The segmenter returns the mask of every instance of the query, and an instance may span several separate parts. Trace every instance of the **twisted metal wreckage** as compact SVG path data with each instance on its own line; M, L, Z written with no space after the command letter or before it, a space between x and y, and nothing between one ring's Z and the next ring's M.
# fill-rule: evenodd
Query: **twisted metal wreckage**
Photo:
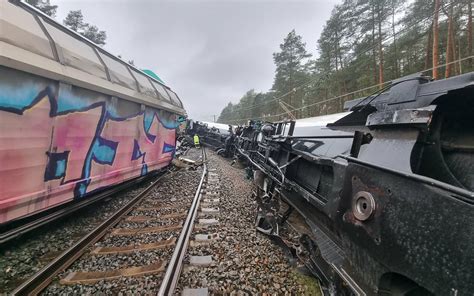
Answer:
M274 123L255 123L227 134L216 130L212 131L199 124L190 125L190 133L199 133L204 142L225 151L232 152L253 167L258 205L257 229L278 238L280 226L288 221L300 234L294 251L321 281L324 294L387 295L467 295L474 290L473 272L474 260L474 176L474 121L472 116L474 109L474 72L436 82L422 75L406 77L392 83L389 88L369 97L348 102L344 105L349 112L307 119Z

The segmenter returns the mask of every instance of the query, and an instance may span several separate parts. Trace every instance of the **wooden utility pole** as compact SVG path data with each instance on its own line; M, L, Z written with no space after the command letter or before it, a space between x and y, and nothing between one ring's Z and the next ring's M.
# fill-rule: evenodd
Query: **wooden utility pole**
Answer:
M433 48L432 52L433 56L432 68L433 66L432 75L434 79L438 79L438 53L439 33L438 20L439 16L440 4L440 0L435 0L434 10L433 23Z

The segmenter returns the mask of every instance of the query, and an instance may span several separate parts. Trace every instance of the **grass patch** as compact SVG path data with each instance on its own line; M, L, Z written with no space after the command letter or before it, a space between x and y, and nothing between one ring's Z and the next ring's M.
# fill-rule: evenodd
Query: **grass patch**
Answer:
M305 287L305 295L320 296L322 296L318 279L314 277L307 275L301 273L295 270L296 271L293 271L295 279L300 285Z

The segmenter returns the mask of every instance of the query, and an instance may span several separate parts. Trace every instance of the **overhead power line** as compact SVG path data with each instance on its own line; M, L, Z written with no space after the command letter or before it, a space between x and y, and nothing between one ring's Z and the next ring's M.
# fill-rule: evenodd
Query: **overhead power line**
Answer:
M291 90L278 97L275 97L272 99L259 104L256 104L249 106L221 113L220 116L228 114L232 114L241 111L251 110L268 104L275 101L280 100L289 95L295 92L299 89L313 82L320 82L323 78L327 78L329 75L320 76L311 79L295 87ZM409 31L413 27L407 26L397 32L390 34L381 41L382 45L383 44L400 34L406 31ZM454 5L454 2L450 2L449 4L444 5L440 5L440 7L437 11L419 21L424 22L433 18L435 14L440 12L441 10L449 8L452 5ZM379 47L379 44L374 44L367 48L353 57L353 60L357 60L357 58L361 57L375 48ZM381 86L378 83L377 86Z
M341 95L333 97L306 105L296 108L291 110L292 112L302 110L316 105L325 103L339 99L358 93L380 86L380 84L377 84ZM474 59L474 54L451 62L439 65L435 67L428 68L418 72L412 74L427 72L433 70L434 68L438 68L461 62L470 59ZM287 112L280 113L266 116L254 117L226 120L226 122L240 122L249 120L254 119L265 119L269 118L282 116L287 114ZM387 81L382 84L383 85L393 82L392 81Z

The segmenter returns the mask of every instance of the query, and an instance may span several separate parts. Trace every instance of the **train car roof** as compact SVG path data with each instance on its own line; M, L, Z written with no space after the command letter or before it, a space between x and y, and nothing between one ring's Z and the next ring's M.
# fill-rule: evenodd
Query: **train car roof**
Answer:
M343 113L338 113L320 116L300 119L295 120L295 125L296 127L301 126L299 127L308 126L325 126L330 123L334 123L336 121L349 114L351 113L349 112L341 112Z
M170 111L181 115L185 114L182 102L174 91L160 81L114 55L89 40L57 22L37 9L21 1L9 0L0 0L0 61L0 65L30 73L40 76L103 93L123 99Z
M218 129L221 134L229 134L229 125L227 124L223 124L219 123L211 122L202 121L202 123L206 124L209 128L211 128L213 127ZM234 129L234 126L233 127Z
M295 126L293 136L303 137L308 136L308 137L315 136L325 136L346 135L350 135L351 133L344 132L330 129L326 125L331 124L350 114L352 112L343 112L334 114L326 115L295 120Z

